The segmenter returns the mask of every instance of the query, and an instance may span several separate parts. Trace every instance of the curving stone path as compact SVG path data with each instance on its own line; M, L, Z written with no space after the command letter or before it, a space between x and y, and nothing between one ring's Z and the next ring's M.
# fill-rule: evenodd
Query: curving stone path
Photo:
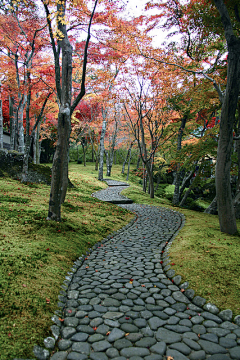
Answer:
M174 270L170 269L167 250L174 235L183 224L183 216L177 212L152 206L125 203L120 206L136 214L136 218L125 227L107 238L101 244L97 244L85 258L77 260L71 272L66 279L64 289L61 293L59 306L64 310L58 314L65 318L62 322L56 314L53 318L56 324L52 326L53 335L59 340L57 344L59 351L52 355L51 360L83 360L87 359L98 360L160 360L164 359L185 360L219 360L240 359L240 327L231 322L232 314L230 310L220 312L215 305L207 304L205 299L194 295L194 291L188 288L188 283L181 284L181 277L174 274ZM110 187L93 195L101 200L115 202L126 201L126 198L119 194L127 184L110 181Z

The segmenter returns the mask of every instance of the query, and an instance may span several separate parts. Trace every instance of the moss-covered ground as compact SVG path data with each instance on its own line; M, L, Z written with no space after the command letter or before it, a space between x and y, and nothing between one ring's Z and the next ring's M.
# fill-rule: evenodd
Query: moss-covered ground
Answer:
M99 182L93 164L88 164L87 167L70 163L69 177L75 187L69 190L62 211L62 223L46 221L50 187L42 184L22 184L18 181L7 178L0 178L0 336L1 360L10 360L14 358L33 358L32 348L36 344L42 346L44 338L50 335L51 318L57 307L59 291L65 277L75 260L84 253L94 244L109 234L125 225L131 218L128 212L113 205L101 202L91 196L92 193L106 187L105 183ZM220 232L217 217L194 211L173 207L185 214L186 222L173 243L171 250L171 267L186 280L198 295L202 296L222 309L232 308L234 315L240 314L240 235L230 236ZM139 179L131 173L128 184L133 185L122 193L136 202L172 208L170 201L166 198L149 199L148 195L142 192ZM116 165L112 170L112 179L126 181L126 175L121 175L121 167Z
M65 202L62 207L62 223L52 222L46 220L50 190L49 186L41 184L22 184L18 181L7 178L0 178L0 350L0 360L10 360L16 357L21 358L33 358L32 348L36 344L42 346L44 337L51 335L50 328L52 324L51 318L57 308L58 297L61 286L74 261L88 250L91 246L105 237L110 233L124 226L132 216L128 212L113 205L101 202L91 196L92 193L106 187L105 183L100 182L96 179L97 175L88 167L89 172L83 172L81 165L71 165L69 176L75 187L69 190Z

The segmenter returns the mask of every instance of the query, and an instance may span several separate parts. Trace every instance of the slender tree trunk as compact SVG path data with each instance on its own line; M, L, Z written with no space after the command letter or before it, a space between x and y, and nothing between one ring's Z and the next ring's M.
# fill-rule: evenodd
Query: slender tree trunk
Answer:
M173 205L178 205L180 200L180 187L182 176L181 168L179 164L177 164L176 175L175 182L175 186L174 193L172 201ZM177 146L177 152L180 152L181 148L183 132L184 131L187 119L187 116L184 116L182 120L180 128L179 127Z
M23 115L25 104L26 106L27 97L26 95L22 95L22 99L21 99L18 111L18 123L19 139L18 150L20 153L24 153L24 134L23 119Z
M125 160L124 160L121 173L124 174L125 170L125 166L130 155L132 147L134 142L131 142L130 146L127 153Z
M14 102L13 98L10 95L9 98L9 109L10 127L10 150L14 150L15 136L15 127L13 106Z
M180 199L186 187L187 183L191 178L193 175L195 171L195 166L196 168L197 163L196 163L193 170L190 171L184 178L182 182L181 187L179 193L180 197Z
M85 144L82 143L83 157L83 163L85 167L86 165L86 148Z
M131 146L129 155L128 168L126 181L127 180L128 182L130 170L131 159L132 151L131 153L132 149L132 148Z
M107 114L107 110L103 110L102 108L102 114L103 118L102 129L100 140L100 146L99 163L99 169L98 180L102 181L103 179L103 173L104 155L104 141L106 130L107 121L106 120Z
M198 179L200 171L201 171L201 167L200 165L198 171L197 169L196 175L194 179L186 192L183 197L179 205L180 207L184 206L185 202L186 202L187 198L189 195L192 189L193 189L197 179Z
M209 206L204 212L205 213L211 214L213 215L217 215L217 198L215 195L215 197Z
M100 153L100 144L98 147L97 155L96 153L95 167L95 171L98 171L99 155Z
M34 160L33 160L35 164L40 164L40 144L39 139L40 129L40 125L41 123L39 122L34 133L34 147L33 145L34 151Z
M145 165L143 162L143 190L146 194L147 184L147 178L146 174Z
M111 170L110 157L108 151L105 150L106 161L107 171L106 176L109 176L110 178L111 174Z
M29 88L27 96L26 116L26 138L25 142L24 155L22 173L22 177L21 181L23 182L27 182L28 180L28 166L30 149L31 145L30 136L30 119L29 115L31 98L31 92L30 85ZM27 74L29 84L30 84L30 73Z
M111 176L111 171L114 159L114 155L116 142L118 126L118 122L116 119L115 124L115 129L112 140L112 143L109 154L108 153L107 170L107 176Z
M15 110L14 113L14 136L15 134L14 141L14 150L18 151L18 137L19 139L18 132L18 110L17 108L13 109Z

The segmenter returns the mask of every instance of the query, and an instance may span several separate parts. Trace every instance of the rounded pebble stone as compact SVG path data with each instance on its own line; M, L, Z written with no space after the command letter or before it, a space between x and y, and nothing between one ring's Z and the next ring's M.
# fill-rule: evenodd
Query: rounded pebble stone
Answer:
M171 269L170 248L171 239L184 222L184 216L175 211L154 206L135 204L119 193L128 186L124 183L109 179L105 181L111 186L94 194L98 205L99 200L118 203L119 216L127 210L137 215L128 225L108 236L75 262L64 282L64 291L60 291L59 305L62 309L52 317L54 323L51 327L55 341L62 336L57 344L59 351L55 352L50 360L109 360L163 360L169 356L177 360L240 360L240 315L235 317L232 324L232 310L220 310L200 296L195 296L194 290L188 288L188 281L181 284L182 278ZM60 322L59 317L63 317L65 322Z

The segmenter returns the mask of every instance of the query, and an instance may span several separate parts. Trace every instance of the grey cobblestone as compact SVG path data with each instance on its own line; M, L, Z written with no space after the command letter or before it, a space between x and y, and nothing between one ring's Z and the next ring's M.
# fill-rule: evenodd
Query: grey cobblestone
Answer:
M136 214L136 218L122 229L117 231L93 247L87 255L77 260L66 280L60 299L64 315L64 323L53 325L55 341L61 333L63 339L58 340L58 350L50 360L66 359L75 360L81 359L106 360L110 359L119 360L165 360L167 356L171 356L176 360L236 360L240 359L240 337L239 318L236 316L236 324L232 323L232 310L220 311L214 304L206 303L205 299L195 295L193 290L188 289L188 282L181 284L181 278L170 268L168 255L171 242L184 221L183 216L177 212L158 207L133 204L119 193L128 185L111 180L106 180L110 187L93 195L100 200L118 203L121 208L129 210ZM185 289L184 294L179 290Z

